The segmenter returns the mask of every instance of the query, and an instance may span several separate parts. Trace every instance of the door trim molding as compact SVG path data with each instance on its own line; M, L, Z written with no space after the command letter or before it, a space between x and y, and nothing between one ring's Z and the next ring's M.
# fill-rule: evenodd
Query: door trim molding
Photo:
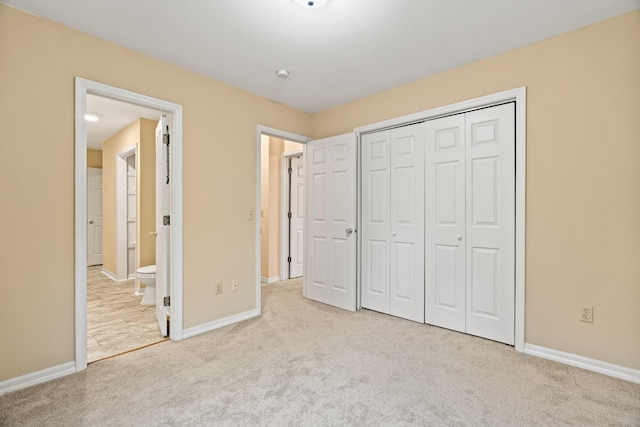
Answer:
M259 213L261 209L261 136L270 136L298 143L305 144L313 139L305 136L261 125L257 125L256 140L256 172L256 189L255 212ZM259 214L255 220L256 250L256 265L255 269L256 293L256 309L261 313L261 223ZM306 295L306 291L303 287L303 294Z
M137 146L135 145L116 154L116 248L116 281L124 281L129 280L128 273L128 256L127 229L128 225L127 212L127 198L128 194L127 181L127 157L137 154ZM138 284L136 284L135 291L138 291ZM136 220L136 229L138 225Z
M75 372L86 370L87 362L87 245L87 236L86 223L87 219L86 194L87 165L86 154L87 147L85 115L87 108L87 93L98 95L151 108L171 114L173 166L171 172L172 184L171 231L170 262L171 300L172 304L171 339L177 341L183 338L183 233L182 208L182 105L129 91L79 77L75 77L75 198L74 213L75 217L74 236L75 248L74 252L75 274Z
M288 190L290 182L290 178L287 169L286 164L292 157L303 156L303 150L294 150L296 151L283 152L281 162L282 160L281 195L281 206L280 225L281 233L280 240L281 244L280 263L280 280L284 280L289 279L287 258L289 255L288 246L285 246L285 242L289 241L290 235L289 237L290 232L288 219L286 215L287 209L289 205L290 193Z
M512 101L515 101L515 136L516 154L515 165L516 169L515 184L516 191L515 202L515 322L515 349L520 352L525 352L525 258L526 191L526 85L517 88L411 114L355 128L359 146L362 134L391 128L428 120ZM361 289L360 275L358 275L357 292L359 296ZM360 255L358 255L358 271L360 271L361 263ZM358 229L363 228L358 217ZM360 189L361 182L358 181L358 193ZM358 298L358 308L360 308L360 298Z

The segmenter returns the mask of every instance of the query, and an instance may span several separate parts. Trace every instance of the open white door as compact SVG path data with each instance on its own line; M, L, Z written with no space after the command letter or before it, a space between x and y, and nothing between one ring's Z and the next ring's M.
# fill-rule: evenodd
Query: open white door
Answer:
M356 310L356 196L357 148L355 134L346 134L338 136L312 141L305 145L306 181L306 242L305 271L304 276L306 295L309 299L352 311Z
M102 224L103 220L102 213L102 169L96 168L88 168L87 171L87 261L87 266L99 265L103 263L102 242Z
M170 199L169 130L167 117L163 114L156 128L156 231L157 235L156 244L156 299L155 304L157 320L162 336L168 336L167 320L168 308L164 305L165 299L169 294L169 255Z

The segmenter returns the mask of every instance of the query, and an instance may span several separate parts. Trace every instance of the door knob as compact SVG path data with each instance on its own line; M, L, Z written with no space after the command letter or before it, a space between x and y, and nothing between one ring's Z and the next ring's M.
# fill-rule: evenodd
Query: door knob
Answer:
M394 237L396 237L397 233L395 232L393 232L392 235Z
M460 241L462 240L462 235L460 234L457 235L457 240Z
M157 237L157 232L155 231L151 232L148 234L153 237Z
M345 231L347 235L351 235L353 233L353 229L351 228L347 228Z
M89 220L89 224L94 224L94 221L93 220Z

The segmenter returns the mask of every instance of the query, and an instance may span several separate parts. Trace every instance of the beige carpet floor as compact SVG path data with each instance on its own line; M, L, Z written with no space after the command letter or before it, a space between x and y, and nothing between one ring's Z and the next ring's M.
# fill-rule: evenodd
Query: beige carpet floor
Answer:
M640 426L640 385L517 353L513 348L489 341L364 310L351 313L303 299L299 282L293 281L263 286L263 313L260 317L179 342L167 342L90 365L86 371L0 397L0 426L227 426L278 425L313 426L441 426Z

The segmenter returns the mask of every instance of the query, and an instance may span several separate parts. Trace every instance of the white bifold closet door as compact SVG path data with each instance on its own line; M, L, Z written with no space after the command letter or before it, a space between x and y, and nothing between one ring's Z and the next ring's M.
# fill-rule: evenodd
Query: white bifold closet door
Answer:
M426 155L425 171L426 193L426 269L425 322L509 344L514 344L515 284L515 119L514 104L510 103L426 122Z
M424 323L424 151L425 129L422 123L399 128L362 135L362 296L361 307Z

